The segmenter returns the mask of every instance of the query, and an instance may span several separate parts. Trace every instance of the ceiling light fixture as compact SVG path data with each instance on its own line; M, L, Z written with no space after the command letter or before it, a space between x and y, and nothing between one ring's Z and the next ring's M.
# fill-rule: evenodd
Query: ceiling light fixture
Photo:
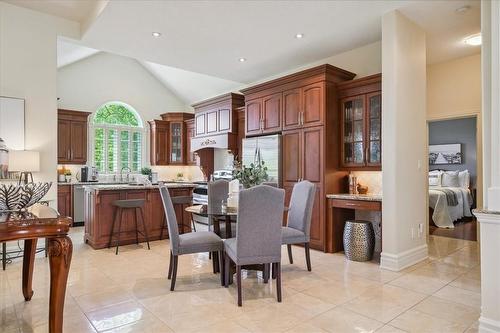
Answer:
M246 60L246 58L239 58L239 62L245 62Z
M480 33L466 37L464 40L464 43L471 46L477 46L481 45L482 41L482 37Z
M304 34L300 33L297 33L295 36L296 39L300 39L304 37Z
M152 36L156 38L159 38L161 35L161 33L159 32L152 32Z

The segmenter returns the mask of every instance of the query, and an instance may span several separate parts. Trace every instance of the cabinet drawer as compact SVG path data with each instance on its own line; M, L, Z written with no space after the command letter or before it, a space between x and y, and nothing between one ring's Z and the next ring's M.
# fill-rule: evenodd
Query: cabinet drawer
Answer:
M371 210L380 211L381 209L381 202L377 201L350 200L342 199L329 199L329 207L333 207L362 210Z

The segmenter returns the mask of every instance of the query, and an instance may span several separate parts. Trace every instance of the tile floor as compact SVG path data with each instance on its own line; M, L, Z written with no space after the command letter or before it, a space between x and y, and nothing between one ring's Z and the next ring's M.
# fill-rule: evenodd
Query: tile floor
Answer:
M286 253L283 251L283 302L279 305L275 300L274 284L265 285L255 271L244 275L242 308L236 307L236 289L233 285L228 289L220 287L219 276L211 273L212 266L205 254L180 257L178 279L175 292L170 292L166 276L168 265L168 240L153 242L151 250L133 245L122 247L119 256L114 256L114 250L93 250L82 242L82 228L74 228L71 235L74 242L73 259L68 284L64 324L65 332L142 332L359 332L477 332L477 321L480 311L480 273L478 247L475 242L430 236L430 259L398 273L381 270L376 263L347 262L342 254L328 254L312 251L313 272L306 272L302 248L294 248L295 265L288 264ZM22 332L47 332L49 271L47 259L41 256L36 259L34 278L34 296L31 302L24 302L21 290L21 263L17 261L9 266L5 272L0 271L0 331L5 333Z

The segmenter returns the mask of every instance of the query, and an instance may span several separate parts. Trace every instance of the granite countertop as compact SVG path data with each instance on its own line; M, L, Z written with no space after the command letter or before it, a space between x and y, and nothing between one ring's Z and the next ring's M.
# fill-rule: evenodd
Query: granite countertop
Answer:
M85 185L85 189L90 191L95 190L101 191L106 190L126 190L149 189L157 189L159 185L151 185L115 184L94 184L89 185ZM165 184L167 188L177 188L196 187L197 185L193 183L176 183L170 182Z
M350 200L371 201L382 201L382 195L380 194L327 194L326 197L330 199L337 199Z

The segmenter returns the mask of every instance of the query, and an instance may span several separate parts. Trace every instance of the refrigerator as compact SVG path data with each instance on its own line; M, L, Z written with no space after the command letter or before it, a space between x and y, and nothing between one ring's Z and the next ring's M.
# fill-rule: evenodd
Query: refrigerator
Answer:
M249 167L250 163L255 163L259 161L264 161L268 169L267 171L269 178L268 182L277 182L279 187L282 185L282 181L281 176L282 176L281 163L281 135L268 135L270 136L252 137L243 139L242 146L242 164Z

